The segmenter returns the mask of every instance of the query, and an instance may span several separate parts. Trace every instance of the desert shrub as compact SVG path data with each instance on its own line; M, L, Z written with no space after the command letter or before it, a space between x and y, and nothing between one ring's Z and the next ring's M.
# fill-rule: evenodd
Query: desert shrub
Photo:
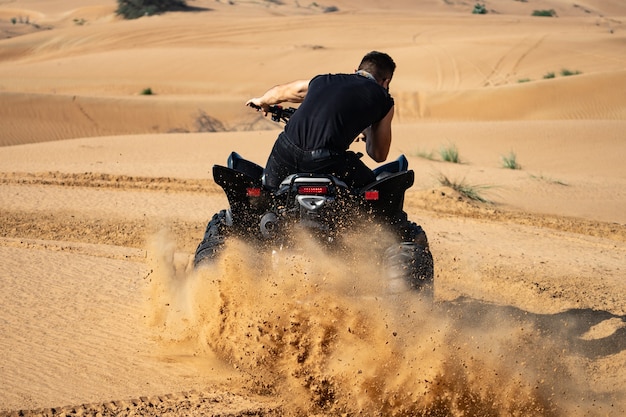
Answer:
M482 191L491 187L484 185L471 185L467 184L464 180L460 181L454 180L449 179L446 175L440 173L438 180L441 185L451 188L456 191L460 194L468 199L484 203L489 203L489 201L481 195L481 191Z
M523 78L521 79L520 80L519 78L518 83L524 83L529 82L532 80L529 78Z
M441 148L439 153L442 160L446 162L459 163L460 163L460 160L458 150L456 146L454 145L449 145L451 146L443 147Z
M413 153L412 154L412 155L425 159L434 161L436 159L433 151L427 151L419 150Z
M117 0L118 7L115 13L122 16L126 19L135 19L140 17L158 14L170 11L187 9L187 6L185 0Z
M550 72L546 73L543 77L545 79L551 79L556 77L554 76L556 76L554 72Z
M484 4L482 4L476 3L472 11L473 14L487 14L487 10Z
M532 16L548 17L552 17L556 16L556 12L554 9L550 9L548 10L535 10L532 12Z
M324 7L323 13L329 13L338 12L339 10L339 8L335 6Z
M567 76L576 75L580 74L581 72L577 70L576 71L572 71L567 69L562 69L561 71L561 75L563 76Z
M508 156L502 156L502 159L503 167L509 169L518 170L516 169L521 169L521 167L517 162L516 155L514 152L510 152Z
M143 89L140 94L143 95L152 95L154 94L151 88L149 87L144 89Z

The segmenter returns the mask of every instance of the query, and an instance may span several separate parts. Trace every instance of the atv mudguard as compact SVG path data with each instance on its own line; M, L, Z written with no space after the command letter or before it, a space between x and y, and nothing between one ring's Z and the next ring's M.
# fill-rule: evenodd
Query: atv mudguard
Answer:
M232 217L235 224L239 224L244 228L254 228L258 227L259 216L265 212L270 198L269 193L263 189L261 179L263 168L253 163L242 158L237 154L234 151L228 159L228 167L217 165L213 165L213 177L215 182L223 188L229 202ZM260 192L260 196L251 196L247 194L249 189L254 189Z
M405 191L413 185L414 181L414 170L405 171L387 174L380 179L363 188L360 192L364 197L364 203L366 211L370 212L375 216L389 219L393 224L403 212L403 208ZM373 192L378 192L378 199L369 199L365 198L366 192Z

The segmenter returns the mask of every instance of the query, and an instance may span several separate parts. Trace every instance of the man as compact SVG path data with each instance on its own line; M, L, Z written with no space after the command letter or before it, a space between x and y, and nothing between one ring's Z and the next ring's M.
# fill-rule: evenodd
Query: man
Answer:
M263 176L264 185L270 189L276 189L287 175L299 172L324 173L335 175L353 187L361 187L375 181L374 173L360 160L360 155L347 150L355 139L365 139L367 153L376 163L385 161L389 152L391 141L391 124L394 113L394 102L388 91L396 65L390 56L381 52L373 51L364 56L355 74L329 74L319 75L310 80L299 80L273 87L259 97L250 99L245 105L255 105L267 112L269 106L285 102L301 103L297 111L293 114L276 141L268 159Z

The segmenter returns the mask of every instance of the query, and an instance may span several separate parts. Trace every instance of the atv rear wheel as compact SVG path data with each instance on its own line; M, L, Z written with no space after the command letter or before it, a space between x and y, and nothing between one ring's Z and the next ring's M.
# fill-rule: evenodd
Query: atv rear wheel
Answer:
M434 264L432 254L429 249L428 241L424 230L417 224L410 222L405 225L403 232L403 241L390 247L385 251L384 260L385 271L389 282L390 292L396 292L407 288L432 295L433 291L434 273Z
M213 218L208 223L203 239L197 248L194 259L194 267L198 267L202 263L211 261L215 259L224 245L226 236L228 235L232 226L232 217L229 210L222 210L218 213L214 214Z

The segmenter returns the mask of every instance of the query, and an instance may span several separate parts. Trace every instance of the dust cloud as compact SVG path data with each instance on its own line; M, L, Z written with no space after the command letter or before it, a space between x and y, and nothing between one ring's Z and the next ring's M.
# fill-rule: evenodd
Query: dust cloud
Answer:
M564 416L595 415L603 406L600 400L591 398L586 390L584 373L579 360L568 352L559 336L537 327L524 313L470 301L438 302L413 291L387 292L378 256L369 249L374 238L380 243L381 235L353 236L354 255L348 260L308 243L302 252L265 255L243 242L231 240L216 263L193 270L188 255L177 254L172 240L165 234L155 238L151 252L152 276L148 290L149 322L158 338L171 346L193 344L195 355L216 354L250 377L253 392L276 397L283 405L286 415L463 416Z

